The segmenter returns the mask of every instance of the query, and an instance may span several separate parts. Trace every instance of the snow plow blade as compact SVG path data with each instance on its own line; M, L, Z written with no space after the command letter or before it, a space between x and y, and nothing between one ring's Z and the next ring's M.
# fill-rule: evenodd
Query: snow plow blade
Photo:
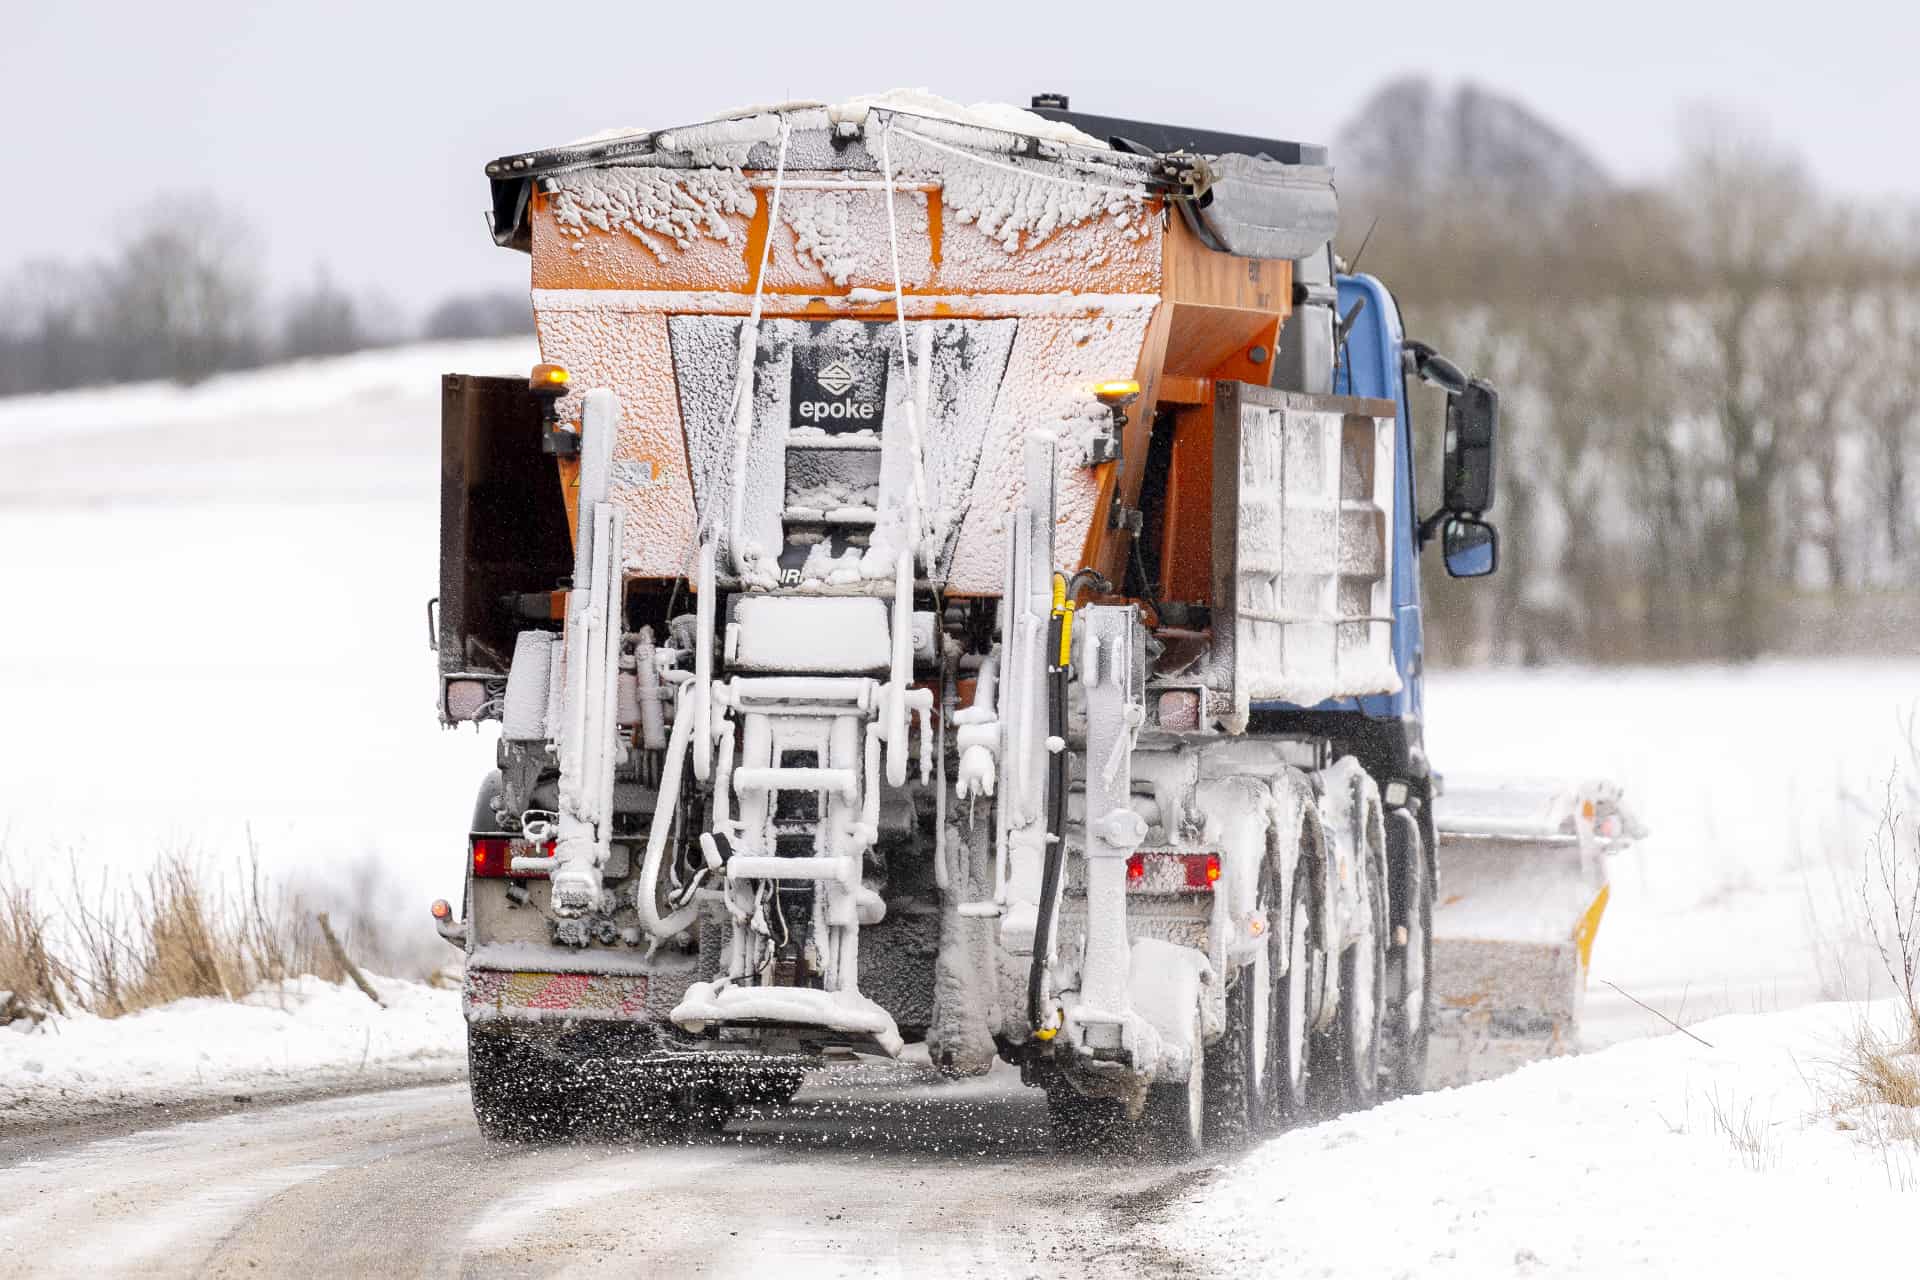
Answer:
M1497 1076L1533 1060L1577 1051L1591 950L1609 895L1606 856L1644 833L1622 806L1619 789L1611 783L1517 783L1450 786L1435 804L1438 885L1433 918L1433 1017L1428 1087L1461 1084Z

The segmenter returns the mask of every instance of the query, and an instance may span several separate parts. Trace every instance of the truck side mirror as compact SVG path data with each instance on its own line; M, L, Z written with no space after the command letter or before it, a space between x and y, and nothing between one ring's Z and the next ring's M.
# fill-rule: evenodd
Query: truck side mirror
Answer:
M1493 526L1477 518L1456 515L1447 517L1442 532L1443 563L1450 577L1469 578L1489 575L1496 570L1498 559L1498 536Z
M1448 394L1443 461L1443 508L1450 513L1478 515L1492 507L1494 498L1495 450L1498 422L1498 392L1488 383L1478 378L1470 380L1463 389Z

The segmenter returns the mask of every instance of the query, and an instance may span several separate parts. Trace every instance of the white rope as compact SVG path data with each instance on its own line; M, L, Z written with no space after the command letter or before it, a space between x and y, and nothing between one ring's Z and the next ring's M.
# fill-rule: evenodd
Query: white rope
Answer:
M735 443L732 480L732 499L729 514L729 554L737 572L745 576L747 569L742 544L747 462L750 449L753 421L753 370L763 309L764 288L774 235L778 226L791 126L783 120L774 180L770 198L769 219L748 320L741 331L732 410L735 420Z
M899 131L904 135L920 143L980 165L1028 178L1086 189L1136 200L1145 200L1145 190L1121 188L1024 167L986 157L957 146L945 143L902 126ZM894 126L890 119L886 132L891 132Z
M918 403L920 387L915 375L908 340L903 276L901 271L895 202L895 186L890 151L892 124L890 120L882 135L882 160L896 316L896 326L907 386L904 402L907 413L912 462L910 525L916 554L924 540L926 507L925 474L920 416L925 406Z
M763 242L762 254L756 280L749 322L757 328L761 318L765 280L770 259L774 233L778 226L782 194L785 183L785 169L792 126L783 119L774 180L771 191L768 230Z

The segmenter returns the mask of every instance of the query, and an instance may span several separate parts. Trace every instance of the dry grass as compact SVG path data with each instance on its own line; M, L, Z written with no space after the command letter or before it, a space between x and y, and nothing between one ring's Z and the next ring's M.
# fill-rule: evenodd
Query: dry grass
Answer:
M1776 1131L1777 1123L1770 1115L1756 1112L1753 1099L1741 1101L1730 1093L1724 1097L1717 1088L1709 1093L1707 1101L1714 1128L1729 1140L1746 1167L1756 1172L1764 1172L1777 1166L1780 1160L1782 1143Z
M378 972L423 976L445 960L445 946L423 928L417 941L386 924L376 910L396 900L371 860L342 864L338 877L304 894L264 875L255 849L237 868L222 869L183 851L164 854L144 876L130 881L84 874L76 861L61 899L54 903L15 882L0 890L0 1000L0 1023L80 1010L111 1018L192 997L235 1000L306 974L337 983L346 977L316 924L317 911L331 910L344 946L357 962Z
M1874 1103L1920 1112L1920 1053L1891 1051L1881 1042L1864 1039L1856 1045L1852 1065L1851 1078L1862 1099Z
M1838 1128L1855 1132L1881 1155L1891 1184L1904 1190L1916 1185L1916 1159L1920 1157L1920 814L1920 738L1913 715L1906 723L1906 758L1890 778L1880 799L1880 811L1861 866L1857 892L1858 932L1873 953L1894 996L1897 1018L1892 1026L1871 1024L1864 1013L1843 1058L1837 1064L1826 1102Z
M53 955L47 943L46 919L29 888L10 883L0 894L0 1023L66 1011L66 997L72 990L71 976Z

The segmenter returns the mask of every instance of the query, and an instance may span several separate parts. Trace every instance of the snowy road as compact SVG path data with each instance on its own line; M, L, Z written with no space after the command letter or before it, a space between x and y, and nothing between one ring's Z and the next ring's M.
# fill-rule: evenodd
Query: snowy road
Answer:
M547 1147L489 1145L479 1137L460 1083L325 1099L165 1124L149 1112L0 1136L0 1275L399 1276L1109 1277L1317 1276L1337 1280L1482 1280L1490 1276L1907 1276L1920 1165L1910 1114L1850 1091L1843 1055L1864 1027L1884 1036L1905 1025L1906 1012L1891 1001L1709 1019L1694 1036L1668 1035L1535 1065L1497 1081L1401 1099L1184 1166L1053 1154L1043 1099L1006 1070L984 1080L937 1085L924 1065L860 1063L818 1075L790 1108L737 1117L724 1134L657 1146L620 1136Z
M100 1127L0 1138L0 1276L67 1274L513 1276L559 1274L762 1274L774 1262L788 1275L940 1276L1205 1274L1116 1245L1146 1206L1205 1176L1201 1169L1131 1162L1064 1161L1049 1150L1043 1097L999 1077L939 1091L913 1087L809 1088L788 1109L735 1119L725 1134L690 1145L650 1146L608 1140L550 1148L488 1146L477 1133L463 1085L429 1087L290 1105L153 1128L136 1115L120 1133Z

